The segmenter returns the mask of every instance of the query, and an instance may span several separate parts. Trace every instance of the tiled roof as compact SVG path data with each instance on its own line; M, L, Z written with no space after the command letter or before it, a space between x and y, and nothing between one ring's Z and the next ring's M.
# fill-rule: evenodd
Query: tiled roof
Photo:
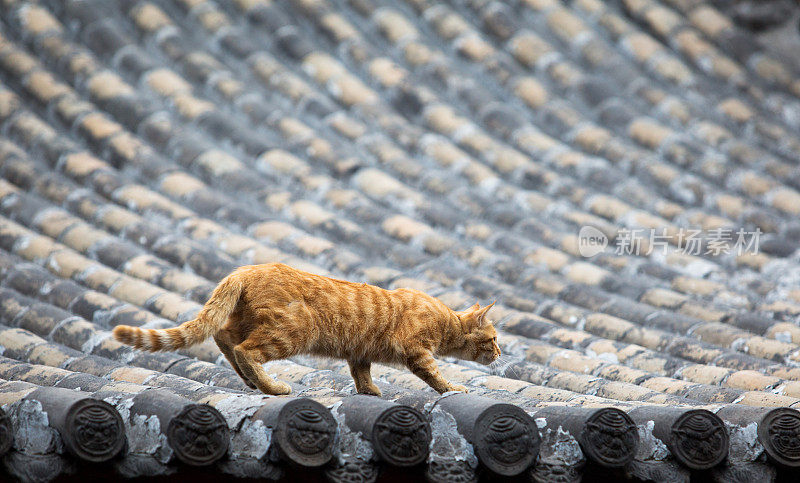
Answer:
M796 60L750 29L772 25L756 13L709 0L461 0L442 3L425 0L0 0L0 454L5 475L21 481L47 481L72 473L113 478L164 475L185 479L217 476L352 481L403 478L461 482L507 475L546 481L608 480L687 481L692 478L739 481L790 479L800 466L800 167L800 77ZM412 287L427 291L455 309L493 301L503 359L490 367L452 359L438 361L445 378L468 387L470 393L439 395L407 370L374 364L372 373L383 397L357 395L346 362L304 356L265 364L267 371L293 386L291 396L265 396L246 387L211 341L174 353L143 353L109 338L114 325L168 328L193 318L220 279L239 265L281 262L309 271L391 288ZM758 250L721 250L715 234L758 233ZM608 243L587 257L584 230ZM638 251L619 249L636 230L646 234ZM688 250L686 231L699 231L697 250ZM796 29L785 45L800 45Z

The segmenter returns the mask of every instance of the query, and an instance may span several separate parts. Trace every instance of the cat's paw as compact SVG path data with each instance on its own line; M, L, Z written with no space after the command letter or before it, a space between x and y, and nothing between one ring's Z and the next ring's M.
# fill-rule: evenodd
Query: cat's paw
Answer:
M449 388L448 387L447 392L460 392L467 393L469 392L467 388L465 386L461 385L455 385L451 384Z
M375 385L359 389L358 392L360 394L371 395L380 397L382 394L379 388Z
M275 395L286 395L291 393L291 386L283 382L277 381L270 385L268 394Z

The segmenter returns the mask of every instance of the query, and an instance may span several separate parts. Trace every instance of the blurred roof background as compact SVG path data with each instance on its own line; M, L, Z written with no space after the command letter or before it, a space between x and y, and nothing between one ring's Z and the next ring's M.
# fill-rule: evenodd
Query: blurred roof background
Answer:
M674 482L701 476L723 481L793 478L800 459L800 239L800 5L790 1L618 0L430 1L338 0L0 0L0 406L0 451L6 473L26 482L67 476L277 477L364 481L409 477L451 482L522 474L537 481L623 478ZM294 385L292 397L268 398L241 383L211 341L179 353L144 354L108 338L115 324L165 328L193 318L220 279L239 265L280 261L308 271L391 288L417 287L457 309L492 302L504 360L490 367L452 359L439 362L447 379L470 387L470 394L440 397L407 370L372 366L384 398L355 397L345 363L304 357L266 364L268 372Z

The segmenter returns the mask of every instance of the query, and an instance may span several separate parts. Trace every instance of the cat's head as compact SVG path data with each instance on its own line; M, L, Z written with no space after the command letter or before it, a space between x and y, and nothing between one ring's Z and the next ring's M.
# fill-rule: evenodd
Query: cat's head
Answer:
M465 311L456 313L461 323L463 334L462 344L457 350L456 356L463 359L475 361L487 365L493 362L500 356L501 352L497 343L497 333L491 321L485 316L494 303L481 308L477 303Z

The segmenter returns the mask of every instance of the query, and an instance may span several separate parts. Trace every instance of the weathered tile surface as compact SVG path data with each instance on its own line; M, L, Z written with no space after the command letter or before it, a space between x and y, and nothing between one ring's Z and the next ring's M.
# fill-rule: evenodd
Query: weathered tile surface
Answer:
M241 477L289 477L297 462L278 450L269 455L259 428L271 402L247 388L211 341L176 353L144 354L108 338L115 324L165 328L193 318L220 279L240 264L280 262L322 274L394 288L414 287L439 297L454 309L493 301L503 359L489 367L453 360L440 362L441 372L482 400L564 418L557 434L550 420L538 420L539 459L526 470L536 482L558 475L574 481L602 461L570 427L594 409L647 407L706 408L721 416L732 445L727 461L711 470L716 480L788 478L786 468L799 466L800 418L792 409L769 413L772 407L800 408L800 311L798 245L800 202L800 63L750 29L753 18L720 2L674 0L465 2L359 0L231 1L7 0L0 9L0 373L0 400L13 420L50 386L113 395L115 408L158 390L217 408L231 430L229 459L215 464L213 471ZM345 362L301 357L265 365L335 422L354 387ZM675 481L696 476L652 426L639 425L640 448L616 477ZM433 438L451 438L431 404L438 396L408 371L377 365L371 370L387 401L410 404L432 420ZM75 455L55 444L41 450L13 448L6 458L13 477L31 481L55 477ZM379 464L345 446L357 442L341 420L333 464L315 469L334 481L375 481ZM433 481L472 481L479 474L468 456L432 443L432 454L415 475ZM114 471L130 477L190 470L135 444ZM731 250L738 232L760 231L758 253ZM497 469L457 413L452 414L484 467ZM586 256L586 231L608 243L599 253ZM36 457L52 463L33 467L42 474L24 473ZM139 430L122 410L129 437ZM762 458L742 448L764 448ZM384 461L382 471L403 473Z

